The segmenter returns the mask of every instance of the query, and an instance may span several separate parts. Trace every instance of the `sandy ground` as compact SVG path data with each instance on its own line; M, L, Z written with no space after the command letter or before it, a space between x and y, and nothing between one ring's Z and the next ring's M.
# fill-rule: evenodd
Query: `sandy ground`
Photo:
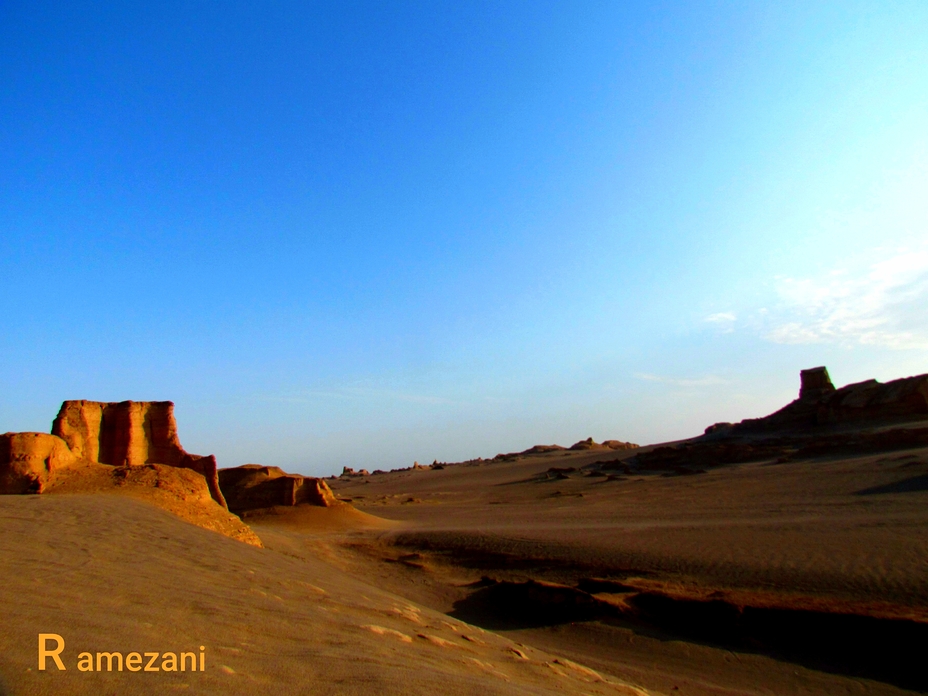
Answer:
M332 483L333 490L359 508L382 517L406 523L401 537L414 542L417 536L438 546L559 561L573 569L586 566L588 571L653 574L666 581L734 590L755 590L867 603L886 602L928 618L928 481L928 450L915 450L863 457L775 464L771 462L724 467L693 476L634 476L612 481L571 472L565 480L543 475L548 468L578 468L604 456L596 453L544 455L513 462L448 467L442 470L411 471ZM916 482L895 492L872 492L908 481Z
M415 694L560 693L617 694L641 693L565 660L488 633L412 603L364 579L347 575L332 564L326 539L338 538L351 519L304 521L300 544L289 546L285 535L278 540L272 527L264 530L270 548L257 548L185 522L134 497L99 495L0 496L0 561L2 624L0 635L0 689L6 694ZM76 665L81 651L196 652L205 645L206 669L201 672L79 672ZM49 661L45 672L37 671L38 633L57 633L65 639L62 673Z
M482 575L515 582L532 579L575 585L584 578L612 578L638 589L685 599L716 599L736 605L915 621L925 625L928 607L928 450L909 450L871 456L729 466L690 476L621 476L613 480L585 476L583 466L606 457L602 452L550 453L509 462L485 462L436 470L402 472L334 482L333 490L363 510L403 523L404 527L381 534L378 544L354 546L358 557L380 558L406 575L392 586L387 572L382 582L429 606L470 618L466 598ZM538 626L474 617L508 637L561 653L608 674L617 674L663 692L694 694L773 694L900 693L925 687L924 678L871 665L854 674L854 662L832 669L787 648L783 653L694 636L687 626L642 626L620 621L564 621ZM784 625L800 644L807 626L792 619ZM824 628L829 640L842 628ZM615 453L607 457L620 459L632 453ZM556 474L551 468L578 470Z
M691 476L585 477L583 465L631 453L571 452L334 481L333 489L356 507L275 509L245 517L265 547L258 548L190 524L134 495L79 493L0 497L0 606L0 693L19 694L383 694L798 694L911 694L922 682L899 673L824 667L806 656L707 637L685 623L687 600L715 600L697 607L765 607L795 615L866 617L879 631L896 625L924 626L928 604L928 450L913 450L864 457L730 466ZM484 577L517 583L532 579L570 588L590 579L620 583L624 590L596 591L596 597L622 607L626 597L656 593L671 603L662 623L648 624L619 617L557 618L542 604L528 621L499 618L477 601L499 587ZM195 652L205 646L205 672L79 672L76 664L81 651ZM38 633L63 635L65 671L36 669ZM785 624L801 644L806 627L791 618Z

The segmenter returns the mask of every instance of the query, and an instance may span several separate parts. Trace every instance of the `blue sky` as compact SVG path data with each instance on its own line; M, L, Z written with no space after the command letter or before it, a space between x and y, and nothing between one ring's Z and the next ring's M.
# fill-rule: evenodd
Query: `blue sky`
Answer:
M631 3L609 2L413 3L47 3L0 3L0 431L47 430L62 399L175 400L181 440L190 452L217 454L222 467L257 461L304 473L330 474L343 467L389 468L435 459L452 461L588 437L653 442L691 436L712 422L764 415L796 396L799 369L825 363L837 383L928 373L928 4L911 3Z

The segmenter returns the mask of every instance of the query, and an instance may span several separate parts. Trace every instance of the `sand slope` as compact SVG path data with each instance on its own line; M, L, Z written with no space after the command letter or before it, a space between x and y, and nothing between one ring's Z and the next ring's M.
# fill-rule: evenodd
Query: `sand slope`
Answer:
M0 638L0 670L4 692L16 694L159 694L179 692L203 694L446 694L643 693L602 679L577 665L457 622L344 573L316 555L256 548L188 524L157 508L129 497L105 495L0 496L0 578L0 602L4 608ZM81 673L74 667L78 651L195 651L206 645L206 672ZM41 632L59 633L66 639L65 671L37 672L37 635Z

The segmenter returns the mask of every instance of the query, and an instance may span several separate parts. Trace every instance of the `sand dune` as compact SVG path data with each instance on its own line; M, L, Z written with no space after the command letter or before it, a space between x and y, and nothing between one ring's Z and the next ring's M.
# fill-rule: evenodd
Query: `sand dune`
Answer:
M315 554L255 548L186 523L164 511L124 496L0 496L4 532L0 557L5 630L0 635L0 667L8 694L164 694L179 690L197 694L368 693L531 694L542 693L643 694L536 649L523 646L422 607L335 568ZM207 669L202 672L79 672L75 666L79 651L166 652L195 651L205 645ZM66 641L63 659L68 671L37 671L37 634L59 633Z
M804 373L801 397L769 418L713 426L691 441L644 447L583 441L570 448L547 445L483 460L368 474L349 470L329 483L257 465L217 471L214 460L182 452L168 404L73 402L61 411L74 422L57 435L8 433L5 478L9 491L40 490L42 495L0 495L0 593L4 614L0 643L0 694L142 693L291 694L545 694L901 694L928 690L921 653L928 640L928 420L928 378L832 387L823 368ZM38 670L38 634L61 635L65 670ZM81 656L117 651L123 671L79 670ZM128 655L154 654L165 669L132 671ZM175 464L150 461L166 451ZM185 671L169 671L185 658ZM191 669L203 654L204 670Z

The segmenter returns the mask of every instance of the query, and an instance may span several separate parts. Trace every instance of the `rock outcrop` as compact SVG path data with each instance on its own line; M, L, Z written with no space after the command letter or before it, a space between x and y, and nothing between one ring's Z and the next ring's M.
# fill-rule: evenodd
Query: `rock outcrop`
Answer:
M56 436L44 433L23 432L0 434L0 494L42 493L48 485L51 479L60 471L79 464L81 459L74 454L63 440Z
M636 449L640 446L633 443L614 440L607 440L601 443L596 443L592 437L582 440L567 448L556 444L548 445L536 445L521 452L501 453L494 457L492 461L514 461L523 457L554 452L597 450L604 450L609 449L613 450Z
M607 440L602 443L596 443L591 436L585 440L582 440L569 447L569 450L575 451L609 449L617 450L624 449L635 449L639 447L637 444L615 440Z
M219 470L219 483L231 511L239 515L252 510L282 506L311 505L325 507L332 507L340 504L324 480L287 473L278 467L248 464L241 466Z
M928 374L898 379L885 383L872 379L835 389L824 367L801 371L801 385L799 397L785 407L763 418L745 420L728 428L716 429L725 434L805 430L819 426L852 425L868 424L872 425L915 421L928 419Z
M0 493L42 492L53 483L57 472L91 464L129 467L154 464L193 470L204 477L212 499L223 508L227 507L219 486L215 457L188 454L178 440L172 402L139 402L127 401L115 403L75 400L64 402L52 425L52 434L36 433L8 433L0 436Z
M52 425L52 434L64 440L73 454L79 458L114 466L137 466L145 464L157 464L190 469L202 475L206 479L212 498L222 506L227 507L218 483L216 457L189 454L183 449L178 438L173 403L169 401L157 402L141 402L127 401L115 403L75 400L64 402Z
M835 388L824 366L801 371L800 396L781 409L763 418L744 420L738 423L717 423L708 427L703 435L683 443L659 447L628 460L628 465L645 470L666 470L692 474L692 468L767 460L783 461L835 454L870 453L928 445L928 428L923 424L928 418L928 374L894 380L886 383L870 380ZM909 423L916 427L899 427Z
M123 402L65 401L53 425L53 433L7 433L0 436L0 494L49 493L119 493L144 500L170 512L193 524L256 546L263 544L250 528L229 511L220 489L215 457L189 454L180 446L171 402Z

